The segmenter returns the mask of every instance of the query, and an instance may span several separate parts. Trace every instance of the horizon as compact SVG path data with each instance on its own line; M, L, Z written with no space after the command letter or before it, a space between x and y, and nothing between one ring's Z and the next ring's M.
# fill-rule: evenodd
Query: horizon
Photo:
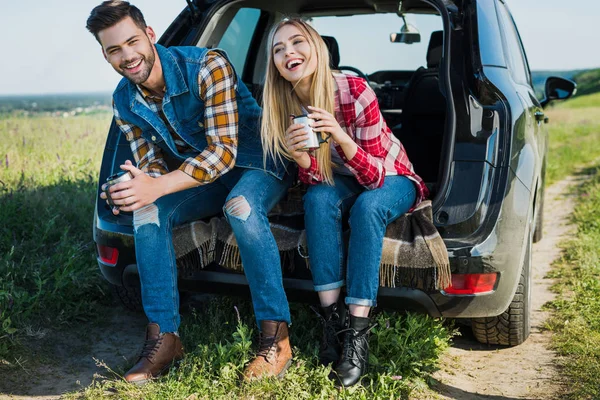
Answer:
M100 91L96 90L92 91L68 92L58 92L36 93L0 93L0 99L4 99L14 97L35 97L58 96L67 96L90 95L96 95L111 96L114 89L110 89L105 91ZM546 73L553 72L562 73L569 72L576 73L580 72L593 70L600 69L600 67L591 67L593 68L588 68L566 69L562 70L558 69L551 69L531 70L532 75L538 73Z

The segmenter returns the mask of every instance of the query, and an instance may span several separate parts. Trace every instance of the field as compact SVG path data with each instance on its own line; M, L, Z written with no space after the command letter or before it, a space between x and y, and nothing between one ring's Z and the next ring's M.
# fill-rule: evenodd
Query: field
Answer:
M556 265L551 277L557 279L553 289L558 293L558 299L547 306L554 313L547 326L554 332L553 338L554 348L561 357L560 365L569 387L568 399L600 399L600 388L598 381L600 370L600 217L599 211L600 205L600 93L572 99L550 113L551 118L555 123L550 132L552 142L550 154L554 171L552 176L557 180L568 174L584 175L584 184L577 189L577 203L573 218L578 230L574 237L563 244L564 254L562 258Z
M56 337L64 335L84 335L87 329L102 329L109 314L118 306L113 299L110 288L99 274L95 259L91 230L94 203L97 193L97 173L111 114L96 110L86 115L48 116L41 113L31 116L12 113L0 118L0 297L0 394L3 381L18 380L24 371L31 370L53 359ZM363 386L340 392L327 379L327 370L316 366L317 343L320 327L312 311L302 304L292 304L292 339L295 350L294 364L284 379L239 385L239 373L251 354L251 344L256 333L250 304L247 300L231 297L213 297L185 314L181 331L188 354L180 366L165 377L144 387L132 387L117 379L129 365L108 365L102 378L80 392L69 394L68 398L94 399L115 396L125 399L204 398L333 398L382 399L415 397L429 382L429 376L437 367L439 355L447 348L456 330L449 323L420 315L383 313L378 316L371 342L373 368ZM555 346L562 356L564 372L573 383L571 397L584 399L600 397L595 380L600 372L600 288L598 282L600 251L600 220L595 211L600 205L600 179L596 173L600 154L600 94L575 98L546 112L550 118L550 149L547 174L549 184L585 168L591 179L580 191L580 206L574 217L579 227L576 239L565 244L565 256L555 269L559 299L549 305L555 315L549 326L555 333Z
M95 259L91 229L99 166L110 114L100 113L95 115L67 117L13 116L0 119L0 192L0 361L0 394L3 379L15 386L23 371L31 371L55 358L56 337L67 334L84 335L86 329L102 327L115 304L107 283L101 278ZM179 368L163 379L144 388L132 388L117 380L99 381L75 397L98 399L109 386L124 398L185 398L196 393L213 398L250 397L270 392L274 398L329 398L339 393L327 378L328 370L317 367L317 346L320 329L315 314L305 305L293 304L293 343L296 348L295 362L285 379L240 386L238 377L243 365L251 357L251 341L256 333L251 307L247 300L217 297L185 316L181 331L188 354ZM411 392L425 385L424 380L435 369L438 356L448 345L453 329L442 321L419 315L383 314L378 315L378 326L372 331L372 367L367 384L345 392L342 398L388 398L402 394L404 398ZM116 372L106 371L107 376L114 377L127 366L111 366Z

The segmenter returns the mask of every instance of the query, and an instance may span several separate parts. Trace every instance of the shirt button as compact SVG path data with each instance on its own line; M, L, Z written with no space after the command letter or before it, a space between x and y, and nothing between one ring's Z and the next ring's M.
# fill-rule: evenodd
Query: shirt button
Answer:
M156 136L152 136L151 139L152 141L156 141Z
M201 122L198 122L198 126L201 128L205 127L203 126L205 125Z

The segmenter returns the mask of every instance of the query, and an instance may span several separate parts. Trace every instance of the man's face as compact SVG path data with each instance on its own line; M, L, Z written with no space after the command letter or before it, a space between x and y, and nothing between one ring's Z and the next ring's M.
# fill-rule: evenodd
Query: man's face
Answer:
M129 16L113 26L98 32L98 37L102 46L103 53L105 58L119 74L125 77L136 84L143 84L148 78L152 70L155 60L155 52L153 44L156 37L152 29L148 27L144 30L138 27Z

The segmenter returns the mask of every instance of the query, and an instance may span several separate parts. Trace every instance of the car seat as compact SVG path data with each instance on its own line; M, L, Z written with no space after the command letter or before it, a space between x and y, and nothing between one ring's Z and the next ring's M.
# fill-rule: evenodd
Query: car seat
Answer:
M394 127L393 132L400 140L404 146L417 174L421 176L427 183L437 183L445 127L446 101L439 88L439 70L443 49L443 31L434 31L431 36L427 53L427 68L421 67L415 71L405 90L404 107L400 126Z

